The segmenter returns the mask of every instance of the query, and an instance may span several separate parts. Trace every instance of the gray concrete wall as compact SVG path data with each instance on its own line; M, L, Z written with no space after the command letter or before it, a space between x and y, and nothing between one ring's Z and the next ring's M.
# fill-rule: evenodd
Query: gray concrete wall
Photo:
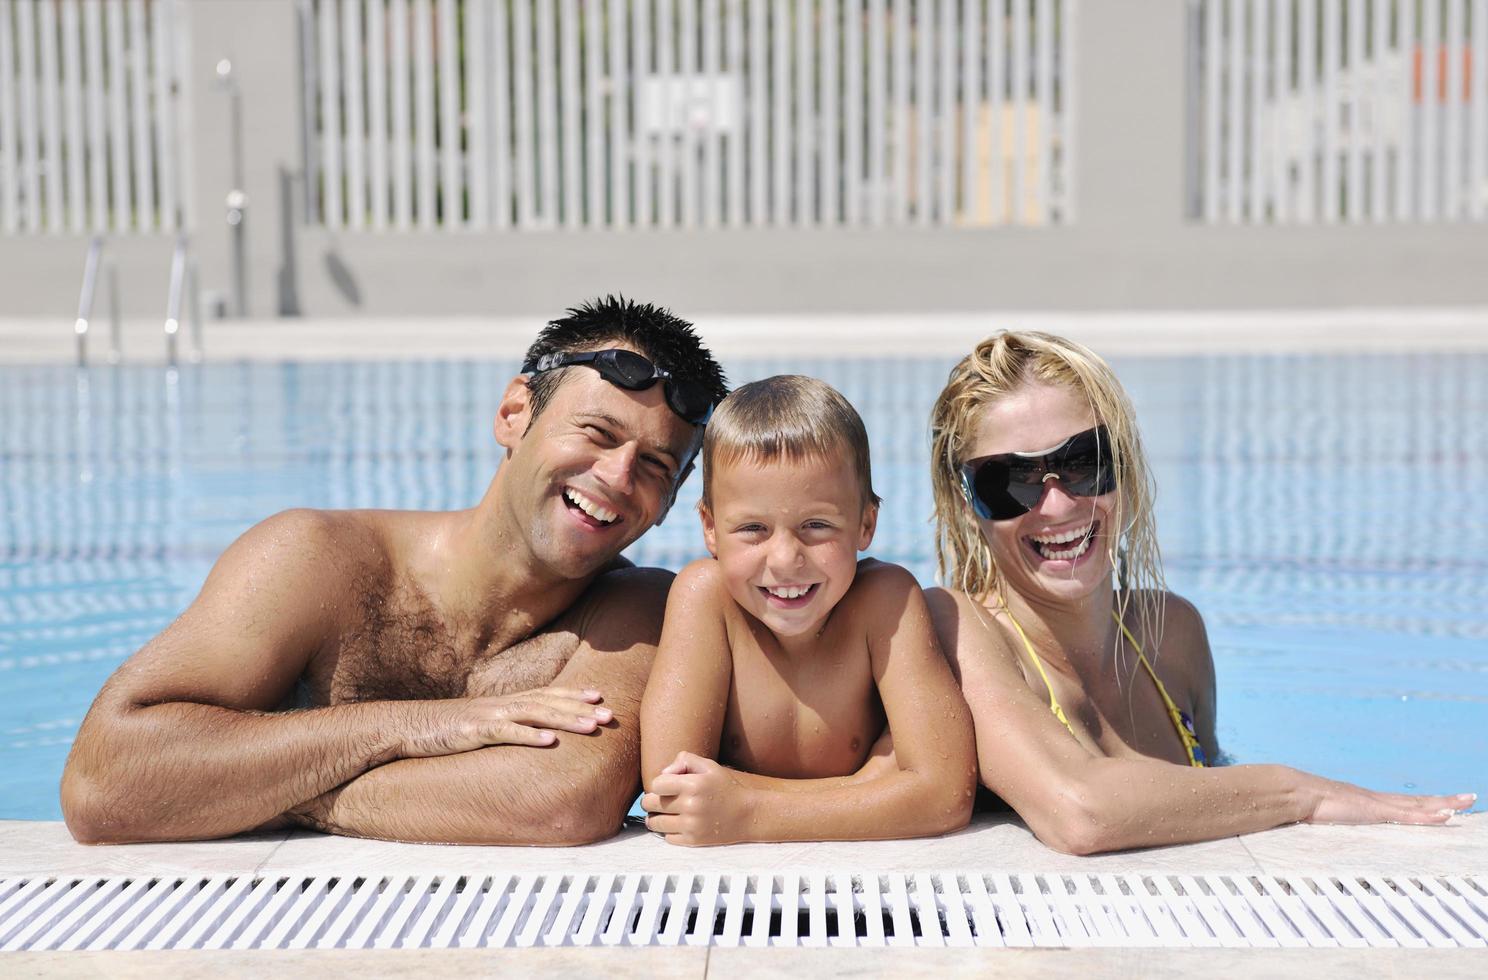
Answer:
M610 290L662 301L691 313L912 311L1328 308L1344 306L1488 306L1488 225L1205 226L1185 217L1186 0L1083 0L1076 58L1075 219L1070 225L1039 229L887 229L489 233L335 233L299 226L300 87L295 0L219 0L190 6L192 58L189 94L195 125L194 239L205 290L224 296L232 285L223 199L231 185L227 98L213 83L217 61L230 57L244 97L248 310L254 316L525 315L549 314L584 296ZM86 241L53 236L0 240L7 284L3 314L72 317ZM163 314L170 243L148 238L113 242L124 276L124 306L131 315Z

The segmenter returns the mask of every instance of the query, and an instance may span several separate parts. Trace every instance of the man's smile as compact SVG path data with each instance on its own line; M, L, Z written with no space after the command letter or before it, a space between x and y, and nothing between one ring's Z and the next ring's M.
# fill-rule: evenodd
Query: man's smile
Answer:
M565 504L570 510L578 513L587 518L587 522L597 527L609 527L620 521L620 515L601 501L571 486L564 486L562 494Z

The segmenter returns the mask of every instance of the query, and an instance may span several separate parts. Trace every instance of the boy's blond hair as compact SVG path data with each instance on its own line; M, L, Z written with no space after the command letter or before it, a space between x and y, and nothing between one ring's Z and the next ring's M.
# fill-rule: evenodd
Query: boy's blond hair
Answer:
M702 506L711 509L711 483L716 466L742 461L767 462L782 458L793 461L828 458L843 452L855 471L864 507L879 505L879 499L872 489L869 444L864 425L857 411L839 392L821 380L799 375L778 375L741 386L728 395L717 408L707 425L702 449L703 469Z
M982 601L993 592L1003 598L1004 583L970 504L963 495L960 473L986 407L1032 383L1063 387L1088 404L1097 423L1105 426L1110 438L1118 493L1110 559L1117 573L1117 604L1123 615L1133 600L1146 635L1160 638L1165 584L1153 517L1154 485L1136 426L1134 411L1118 379L1103 359L1079 343L1049 333L1004 331L984 340L953 368L931 414L931 462L935 512L937 558L943 583Z

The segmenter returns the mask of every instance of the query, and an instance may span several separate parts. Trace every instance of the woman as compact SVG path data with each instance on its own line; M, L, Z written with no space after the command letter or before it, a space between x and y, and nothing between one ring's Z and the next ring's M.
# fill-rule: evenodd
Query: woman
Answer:
M1413 796L1378 793L1273 764L1209 768L1221 756L1215 735L1215 675L1202 619L1191 604L1165 590L1152 514L1153 489L1129 402L1109 367L1088 349L1060 337L1033 332L1000 334L984 341L954 368L932 414L932 462L939 564L948 588L928 591L941 641L974 715L981 778L1048 846L1078 854L1218 838L1294 822L1439 824L1472 804L1476 796Z

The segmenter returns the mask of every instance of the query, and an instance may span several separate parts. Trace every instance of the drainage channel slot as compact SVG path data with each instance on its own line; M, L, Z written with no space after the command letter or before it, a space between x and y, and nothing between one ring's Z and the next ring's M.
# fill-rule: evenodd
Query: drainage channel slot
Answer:
M502 947L624 945L845 946L1417 947L1488 947L1488 883L1471 876L1334 876L942 873L886 874L841 872L803 874L678 874L324 875L107 877L39 876L0 879L0 950Z

